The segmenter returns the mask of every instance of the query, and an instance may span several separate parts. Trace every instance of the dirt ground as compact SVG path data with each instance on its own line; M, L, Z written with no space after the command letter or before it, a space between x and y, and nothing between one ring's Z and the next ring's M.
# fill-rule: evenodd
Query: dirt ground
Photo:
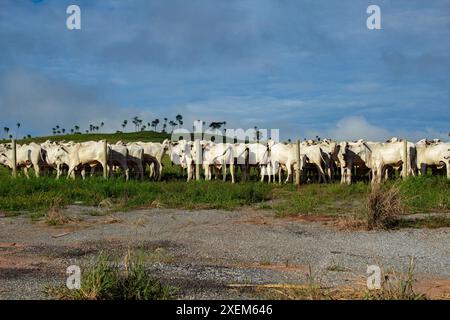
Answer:
M83 265L102 251L124 256L128 249L139 249L146 253L146 263L163 282L172 284L179 288L177 297L191 299L242 299L263 297L253 290L245 290L246 286L279 284L294 285L304 284L312 280L323 286L339 288L365 286L367 265L377 264L385 270L406 271L411 257L416 260L416 289L433 298L450 297L450 229L405 229L394 231L339 231L329 219L297 218L275 218L271 211L246 209L232 212L216 210L189 211L174 209L152 209L97 215L93 209L79 206L71 206L65 211L72 221L61 226L48 226L44 220L33 221L26 215L14 217L0 217L0 299L45 299L44 288L50 284L64 284L66 280L66 268L71 264Z

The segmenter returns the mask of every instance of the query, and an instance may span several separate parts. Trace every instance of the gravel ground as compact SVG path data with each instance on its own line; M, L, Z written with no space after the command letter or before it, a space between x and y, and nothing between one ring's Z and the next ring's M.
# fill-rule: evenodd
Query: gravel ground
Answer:
M74 218L72 222L58 227L47 226L44 221L32 221L26 216L0 218L0 299L41 299L46 298L42 291L46 284L65 284L65 269L71 264L83 264L102 250L123 254L130 248L140 248L156 257L147 264L164 281L180 287L179 298L215 299L219 298L236 299L255 298L254 293L230 288L229 284L301 284L306 282L309 267L321 285L338 287L365 283L367 265L377 264L386 269L405 271L412 256L416 258L416 276L428 283L423 287L429 290L432 285L439 288L439 293L450 292L450 229L406 229L395 231L376 232L336 230L327 219L274 218L272 212L247 209L232 212L216 210L191 211L166 209L156 209L121 212L100 216L92 216L92 208L72 206L67 209L67 214Z

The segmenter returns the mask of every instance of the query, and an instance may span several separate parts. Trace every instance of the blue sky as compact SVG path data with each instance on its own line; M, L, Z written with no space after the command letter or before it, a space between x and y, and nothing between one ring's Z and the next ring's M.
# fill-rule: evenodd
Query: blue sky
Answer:
M123 120L138 115L146 122L182 114L188 127L192 120L226 121L229 128L280 128L281 138L313 137L317 135L338 139L384 139L395 135L415 140L423 137L448 139L450 116L450 0L371 1L229 0L157 0L127 1L1 0L0 5L0 126L14 128L17 121L22 123L19 134L43 135L51 133L51 128L57 124L69 130L75 123L86 130L90 124L105 122L105 130L118 131ZM66 7L75 3L81 7L81 30L69 31L66 27ZM382 30L366 29L367 7L371 4L380 5L382 15Z

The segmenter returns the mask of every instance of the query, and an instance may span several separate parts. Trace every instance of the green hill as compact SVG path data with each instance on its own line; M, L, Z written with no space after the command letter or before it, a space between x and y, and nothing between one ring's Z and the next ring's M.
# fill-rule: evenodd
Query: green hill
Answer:
M165 139L170 139L170 134L166 133L151 131L139 131L141 132L119 133L96 133L74 134L56 135L52 136L34 137L26 139L18 139L16 142L20 144L33 142L40 143L44 142L48 140L53 141L73 141L77 142L90 141L106 140L111 143L114 143L120 140L126 142L140 141L147 142L161 142ZM6 143L11 141L9 140L5 140L0 140L0 143Z

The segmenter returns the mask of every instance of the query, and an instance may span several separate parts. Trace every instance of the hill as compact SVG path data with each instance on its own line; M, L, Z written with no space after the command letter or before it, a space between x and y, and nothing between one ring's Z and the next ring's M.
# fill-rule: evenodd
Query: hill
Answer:
M33 142L40 143L44 142L48 140L53 141L72 141L76 142L106 140L111 143L114 143L120 140L126 142L138 141L149 142L161 142L165 139L170 139L170 134L166 133L151 131L140 131L138 132L116 133L96 133L74 134L57 135L51 136L35 137L24 139L18 139L16 142L20 144ZM9 140L5 140L0 140L0 143L6 143L11 141Z

